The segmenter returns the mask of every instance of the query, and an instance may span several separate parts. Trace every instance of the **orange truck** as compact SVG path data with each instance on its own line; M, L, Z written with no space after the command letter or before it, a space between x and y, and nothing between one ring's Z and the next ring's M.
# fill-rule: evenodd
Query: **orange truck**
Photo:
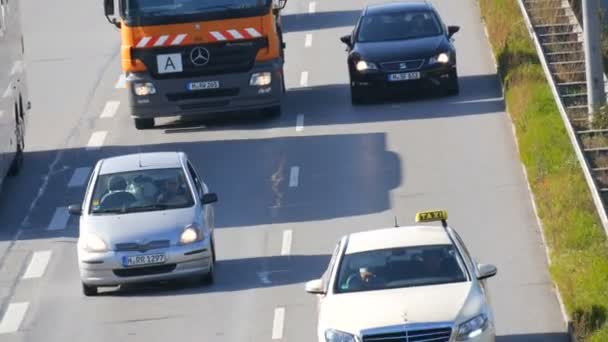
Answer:
M104 9L107 20L121 30L121 51L122 69L127 82L130 112L137 129L154 128L156 118L163 117L197 115L222 112L263 110L271 115L280 115L285 88L283 69L285 44L283 40L279 13L285 6L287 0L115 0L104 0Z

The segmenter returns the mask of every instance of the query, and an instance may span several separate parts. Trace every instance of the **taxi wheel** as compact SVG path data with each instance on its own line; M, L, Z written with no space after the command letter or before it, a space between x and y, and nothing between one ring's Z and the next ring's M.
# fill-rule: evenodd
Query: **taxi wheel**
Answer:
M215 244L213 238L211 240L211 245L212 259L212 263L215 263L216 261Z
M153 128L155 123L153 118L135 118L134 120L136 129L140 130L149 129Z
M208 285L212 284L214 281L214 275L215 263L212 261L210 265L210 269L209 272L204 275L203 274L202 280L203 284Z
M95 286L90 286L83 283L82 282L82 286L83 294L86 296L96 296L98 293L98 288Z

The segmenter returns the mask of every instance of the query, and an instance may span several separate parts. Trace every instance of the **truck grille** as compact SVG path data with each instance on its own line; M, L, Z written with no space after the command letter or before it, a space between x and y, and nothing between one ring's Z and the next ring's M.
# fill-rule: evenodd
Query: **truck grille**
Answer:
M442 328L421 329L413 330L406 330L394 332L387 332L365 335L364 334L362 342L449 342L452 331L452 329L448 327Z
M262 49L268 47L268 42L266 38L257 38L235 42L227 42L211 43L195 45L163 47L139 49L133 49L132 54L133 58L140 59L146 66L151 76L156 79L163 79L188 78L238 72L248 72L253 68L257 54ZM158 74L157 55L162 54L177 54L181 54L183 71L184 72L163 74ZM203 47L209 51L209 60L207 64L200 66L195 65L191 60L190 56L191 50L197 47Z
M380 63L382 69L389 71L408 71L417 70L421 68L424 62L423 58L418 60L399 61Z
M187 100L191 100L204 99L218 97L225 97L238 96L239 92L239 88L221 88L219 89L204 90L198 91L186 92L174 93L170 93L166 95L168 100L172 102Z

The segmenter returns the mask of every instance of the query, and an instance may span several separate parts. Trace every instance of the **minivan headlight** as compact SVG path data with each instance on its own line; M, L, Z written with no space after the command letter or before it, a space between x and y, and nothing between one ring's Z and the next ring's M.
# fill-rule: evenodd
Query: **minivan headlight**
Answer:
M107 245L103 239L95 234L91 233L87 233L80 237L80 242L83 249L89 252L94 252L98 253L107 251L108 248Z
M485 331L488 326L489 320L487 314L481 314L459 325L458 330L457 337L457 341L466 341L470 339L474 338L480 335Z
M180 244L185 245L193 243L199 241L203 239L203 235L200 229L194 225L190 225L184 229L180 236Z

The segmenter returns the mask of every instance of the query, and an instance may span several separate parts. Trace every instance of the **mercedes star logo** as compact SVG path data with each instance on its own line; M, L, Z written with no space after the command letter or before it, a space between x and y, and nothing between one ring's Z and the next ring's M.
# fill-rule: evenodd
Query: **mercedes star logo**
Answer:
M407 310L406 312L405 310L402 314L402 318L405 323L407 323L409 321L408 316Z
M202 47L196 47L191 51L190 56L190 58L193 64L197 66L203 66L209 63L210 57L210 53L206 48Z

